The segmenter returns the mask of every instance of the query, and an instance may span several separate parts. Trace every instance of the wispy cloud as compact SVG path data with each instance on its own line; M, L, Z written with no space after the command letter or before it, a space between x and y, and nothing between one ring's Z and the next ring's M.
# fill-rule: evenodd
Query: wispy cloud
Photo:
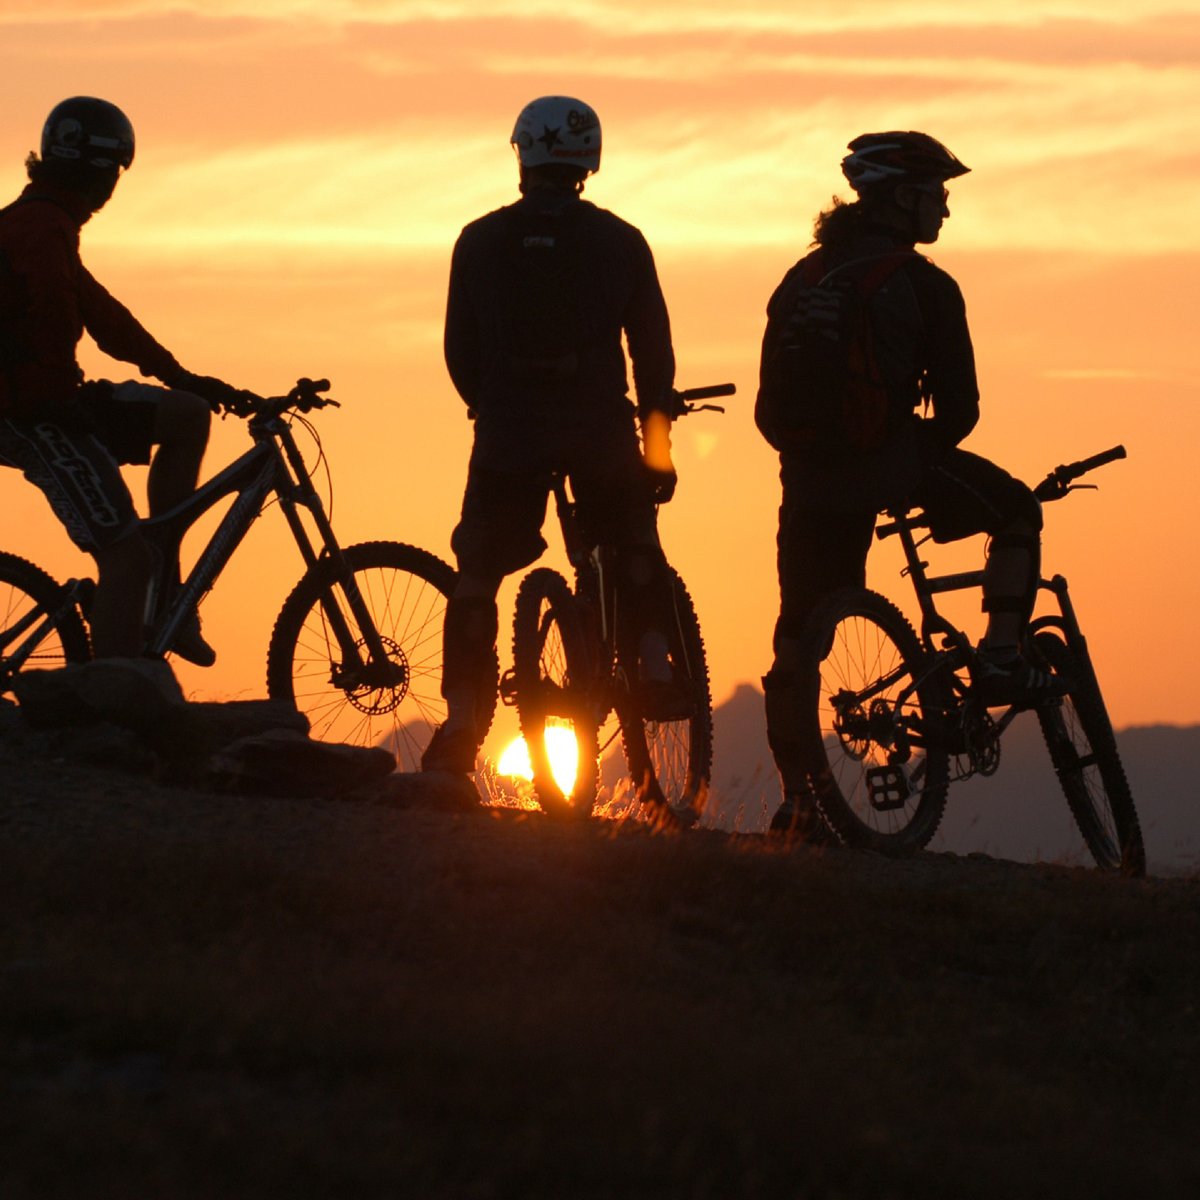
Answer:
M540 91L571 90L595 102L606 125L606 158L590 195L638 218L663 243L718 250L803 240L816 209L843 188L837 165L847 139L867 128L925 127L949 143L976 172L955 188L952 244L969 249L1055 247L1093 252L1200 248L1192 217L1194 113L1200 109L1200 7L1115 0L979 3L755 0L738 8L716 0L581 0L570 7L534 0L175 0L169 8L139 0L7 0L0 18L0 162L20 163L46 102L75 90L110 95L133 113L141 141L137 173L103 221L106 236L142 246L158 241L189 252L226 244L250 250L300 245L337 254L416 249L452 234L466 212L510 198L514 176L506 138L519 104ZM89 18L87 45L45 35L48 23Z

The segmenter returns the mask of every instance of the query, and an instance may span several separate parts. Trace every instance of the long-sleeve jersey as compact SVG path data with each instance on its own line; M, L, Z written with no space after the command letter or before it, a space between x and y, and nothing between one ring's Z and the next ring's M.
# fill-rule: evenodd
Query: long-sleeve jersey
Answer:
M178 362L84 267L79 254L80 229L88 214L69 193L45 184L29 184L15 203L0 211L0 413L10 416L33 416L70 400L83 377L77 359L77 346L85 330L110 357L136 365L143 375L160 378L180 370Z
M633 412L622 335L627 341L639 411L668 410L668 394L674 380L674 359L668 313L649 246L637 228L575 195L536 191L469 224L460 234L452 258L445 329L445 356L450 375L462 399L477 417L476 446L503 456L527 440L553 441L555 435L631 421Z

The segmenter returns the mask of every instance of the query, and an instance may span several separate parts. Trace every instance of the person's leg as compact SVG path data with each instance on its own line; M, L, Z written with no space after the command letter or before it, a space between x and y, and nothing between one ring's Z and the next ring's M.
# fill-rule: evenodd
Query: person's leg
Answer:
M143 538L135 531L115 543L93 551L98 571L98 581L89 616L89 622L94 656L98 658L139 656L143 644L146 595L152 569L152 555Z
M1016 654L1033 608L1040 569L1040 531L1030 520L1019 518L1008 523L992 535L988 545L983 584L983 609L989 618L982 644L994 651L1006 650Z
M496 641L498 631L497 592L505 576L535 561L546 546L539 533L546 508L546 480L536 474L501 472L483 467L473 459L468 474L460 520L451 538L459 576L444 618L442 693L447 705L447 718L436 731L422 757L422 769L471 773L494 706L497 686Z
M209 403L194 394L129 380L116 385L88 384L82 389L87 409L100 431L100 438L119 463L148 464L147 497L150 516L160 516L193 494L207 443L211 416ZM198 613L193 613L180 629L171 651L196 665L209 667L216 661L216 652L202 637ZM168 565L172 571L167 585L178 587L181 578L178 562Z
M157 447L151 462L147 480L147 499L151 516L159 515L190 497L196 489L203 458L207 447L211 422L211 410L207 401L188 392L168 389L154 389L159 392L153 428L153 440Z
M863 586L875 517L874 510L842 511L815 508L796 502L785 492L780 511L777 556L781 604L773 638L774 660L763 681L768 742L781 777L782 804L771 824L774 831L802 832L811 807L808 803L808 769L800 734L801 707L808 701L801 680L803 636L807 619L822 597L842 586Z
M88 618L95 657L133 657L141 652L146 591L152 568L150 550L138 532L136 511L115 457L79 416L70 414L61 421L0 421L0 448L6 461L22 470L27 480L41 490L76 546L95 557L99 580Z
M935 540L945 542L985 531L989 536L983 583L983 609L989 621L980 643L978 693L989 707L1026 702L1062 688L1053 676L1025 660L1021 647L1035 601L1040 572L1040 535L1042 519L1040 503L1028 487L990 461L958 449L945 456L927 472L920 489L920 500L927 510Z

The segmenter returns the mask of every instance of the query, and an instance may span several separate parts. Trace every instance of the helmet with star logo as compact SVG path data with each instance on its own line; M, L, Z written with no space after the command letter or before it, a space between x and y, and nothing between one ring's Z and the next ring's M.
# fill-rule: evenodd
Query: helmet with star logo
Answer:
M598 116L590 106L579 100L564 96L546 96L530 101L519 114L510 140L516 151L521 166L526 168L555 164L579 167L588 174L598 171L601 151L601 130Z

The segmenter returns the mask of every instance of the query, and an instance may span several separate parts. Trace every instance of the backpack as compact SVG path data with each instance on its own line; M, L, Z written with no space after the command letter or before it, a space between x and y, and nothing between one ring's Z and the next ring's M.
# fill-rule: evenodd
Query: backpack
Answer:
M889 395L876 355L870 313L870 300L898 268L917 255L908 249L852 260L826 271L824 249L818 249L796 264L778 291L780 311L771 313L771 321L783 323L762 362L755 420L774 449L865 450L880 446L888 429Z

